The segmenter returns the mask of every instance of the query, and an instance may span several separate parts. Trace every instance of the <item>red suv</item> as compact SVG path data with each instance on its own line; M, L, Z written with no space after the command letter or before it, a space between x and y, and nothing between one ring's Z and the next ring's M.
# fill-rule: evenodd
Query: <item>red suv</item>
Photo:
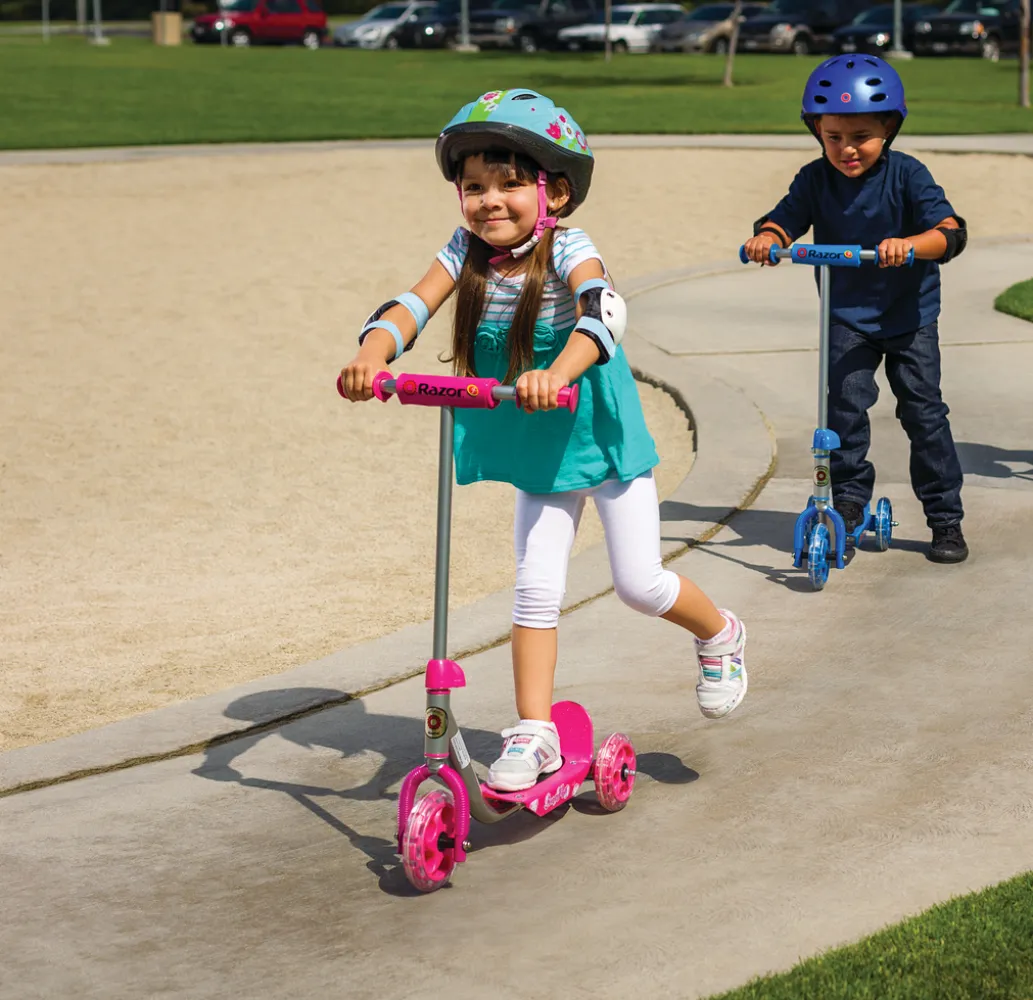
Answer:
M299 43L310 49L319 48L327 33L327 18L319 0L221 0L219 13L196 16L191 29L191 36L196 43L220 43L224 35L227 44L244 47L254 44L284 44Z

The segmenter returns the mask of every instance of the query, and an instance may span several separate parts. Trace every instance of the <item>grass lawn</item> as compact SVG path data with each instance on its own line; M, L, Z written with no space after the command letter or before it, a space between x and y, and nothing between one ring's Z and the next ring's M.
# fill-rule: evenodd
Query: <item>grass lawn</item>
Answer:
M852 946L832 951L803 963L785 974L760 980L711 1000L1028 1000L1033 997L1033 874L1027 874L992 888L942 904L917 917L883 931Z
M998 296L995 301L995 308L999 311L1033 322L1033 278L1013 285Z
M571 109L590 136L594 133L800 132L799 100L804 81L817 59L782 56L739 56L736 61L738 86L730 91L720 86L724 59L710 56L616 56L609 65L596 55L356 51L335 49L261 48L239 51L212 46L155 47L147 39L116 37L108 47L92 47L79 37L55 37L46 45L38 37L0 37L0 149L234 141L270 141L351 138L430 137L461 105L485 90L523 85L539 89ZM1016 106L1017 70L1015 63L928 59L900 65L909 94L909 133L1028 132L1033 117Z

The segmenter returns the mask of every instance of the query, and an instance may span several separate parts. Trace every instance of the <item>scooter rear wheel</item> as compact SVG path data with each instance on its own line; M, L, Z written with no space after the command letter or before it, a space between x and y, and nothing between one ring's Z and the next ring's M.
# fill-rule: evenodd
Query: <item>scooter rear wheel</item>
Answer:
M620 733L612 735L604 742L595 759L593 775L597 798L601 807L610 812L615 812L624 808L632 793L636 774L636 754L629 738Z
M403 867L408 880L420 892L433 892L447 883L454 868L455 807L451 791L439 789L428 794L415 805L407 820L402 846Z
M875 548L879 551L885 551L890 545L892 538L892 508L890 500L884 497L878 501L874 518L874 540Z

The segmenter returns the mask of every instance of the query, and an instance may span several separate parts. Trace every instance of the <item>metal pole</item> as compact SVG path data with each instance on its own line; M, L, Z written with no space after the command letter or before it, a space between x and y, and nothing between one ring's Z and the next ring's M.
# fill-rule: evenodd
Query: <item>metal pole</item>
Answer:
M451 519L453 476L454 410L450 407L441 407L439 446L436 552L433 638L433 659L447 659L447 632Z
M1031 20L1031 5L1030 0L1021 0L1020 13L1020 87L1019 102L1021 107L1030 108L1030 72Z
M605 34L604 43L605 61L610 61L612 53L611 33L612 15L612 0L605 0L604 13L604 28Z
M464 50L468 50L470 45L469 28L469 0L461 0L460 7L460 47Z
M42 33L44 41L49 42L50 38L50 5L49 0L43 0L42 9Z
M903 42L903 27L902 0L894 0L893 9L893 27L892 50L893 54L898 54L904 51Z
M822 265L819 270L820 308L821 320L819 351L819 390L818 427L823 429L827 427L829 346L830 334L830 277L831 271L829 265Z
M87 17L86 8L86 0L76 0L77 27L80 33L86 35L86 30Z
M101 4L100 0L93 0L94 24L94 36L93 40L96 45L104 44L106 40L103 35L101 24Z

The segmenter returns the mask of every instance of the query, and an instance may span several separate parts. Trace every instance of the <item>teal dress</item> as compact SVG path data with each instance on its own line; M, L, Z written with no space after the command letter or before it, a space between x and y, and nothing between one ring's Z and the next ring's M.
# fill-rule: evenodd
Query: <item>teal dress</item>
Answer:
M462 485L485 480L507 482L530 494L557 493L595 487L608 480L629 481L653 468L660 461L645 422L635 381L622 348L618 347L616 354L606 365L594 365L579 379L580 396L576 414L563 409L528 414L511 402L502 402L494 410L456 409L454 448L457 482ZM503 380L508 367L508 329L482 323L476 333L474 361L476 376ZM534 368L547 369L564 349L573 327L561 331L539 321L534 332Z

